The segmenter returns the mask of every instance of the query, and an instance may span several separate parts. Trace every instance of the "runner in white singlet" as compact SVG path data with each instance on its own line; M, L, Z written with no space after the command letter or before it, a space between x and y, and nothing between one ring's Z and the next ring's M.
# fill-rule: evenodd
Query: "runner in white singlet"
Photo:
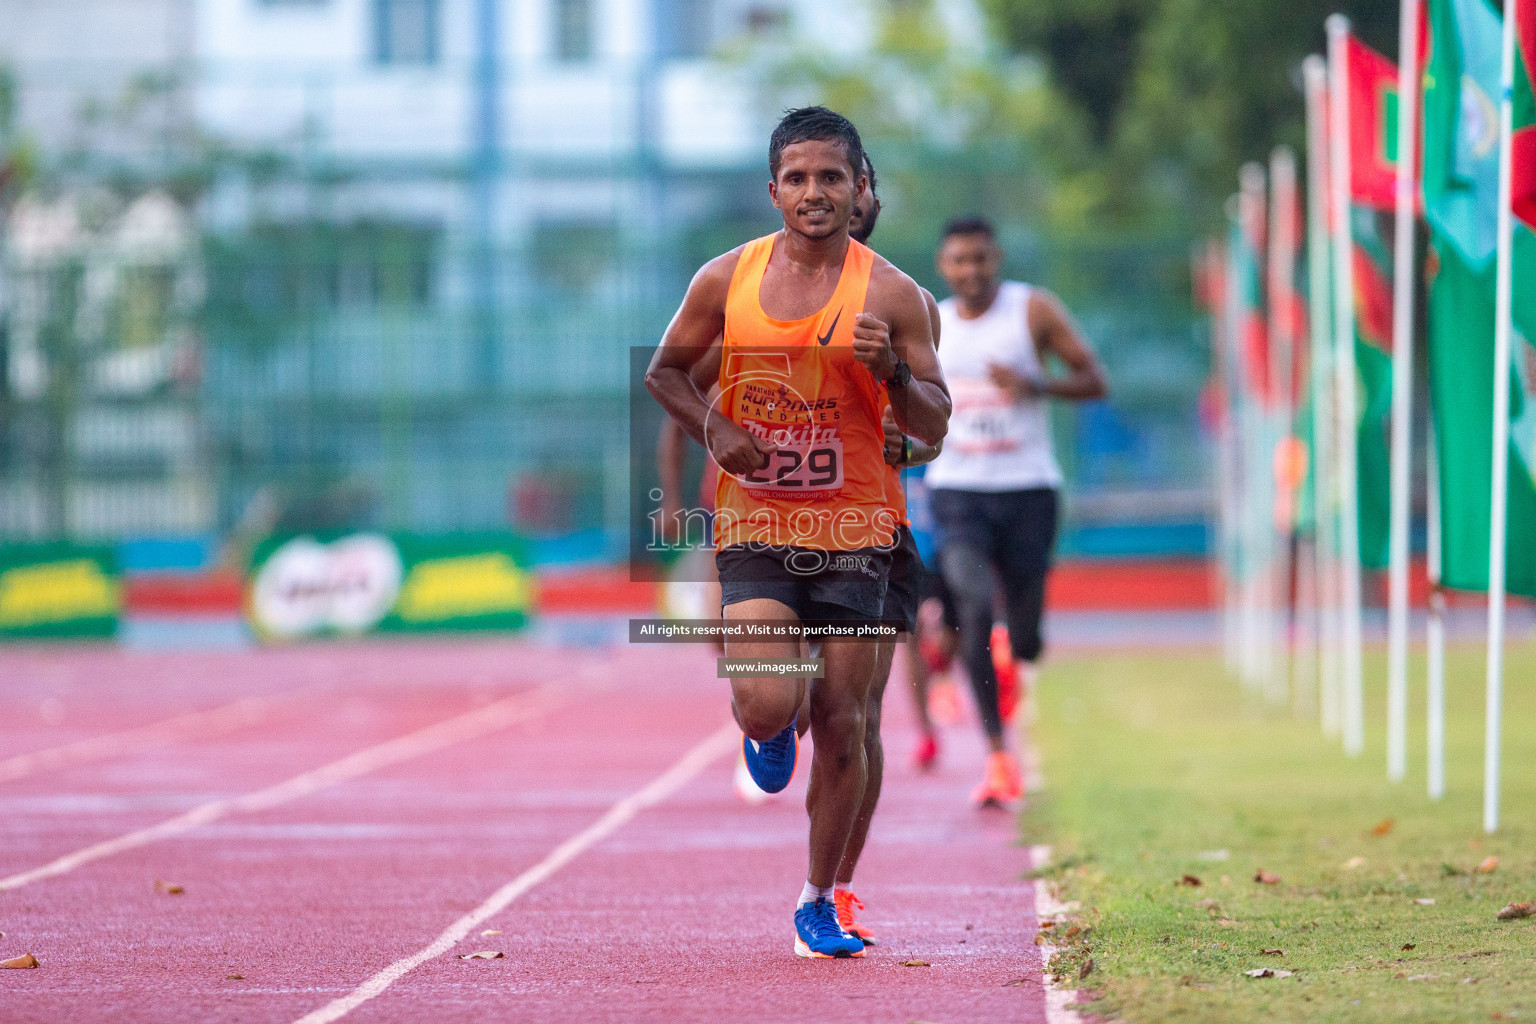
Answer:
M1007 747L1003 724L1018 703L1018 677L1010 672L1001 699L992 642L996 586L1001 584L1012 657L1024 665L1027 685L1042 648L1040 626L1050 554L1055 537L1062 472L1054 454L1049 417L1049 399L1093 400L1107 393L1104 372L1057 299L1045 290L998 279L1002 255L988 221L970 218L949 223L940 245L937 266L953 294L939 304L944 344L938 355L954 404L944 451L928 467L926 477L941 544L940 563L958 613L962 652L991 749L985 778L972 794L976 804L1007 803L1022 795L1022 774ZM1044 355L1052 352L1067 371L1056 377L1045 372Z

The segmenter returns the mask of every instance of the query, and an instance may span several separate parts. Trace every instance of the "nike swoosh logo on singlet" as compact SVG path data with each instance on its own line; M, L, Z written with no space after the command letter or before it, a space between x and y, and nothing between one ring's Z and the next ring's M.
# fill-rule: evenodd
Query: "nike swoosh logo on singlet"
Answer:
M825 335L818 335L817 340L821 346L826 346L829 342L840 318L841 309L839 309Z

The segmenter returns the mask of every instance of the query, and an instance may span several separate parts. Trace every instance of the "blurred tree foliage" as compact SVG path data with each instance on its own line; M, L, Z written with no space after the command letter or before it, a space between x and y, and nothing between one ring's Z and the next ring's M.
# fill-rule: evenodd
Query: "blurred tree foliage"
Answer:
M849 116L858 126L876 166L885 210L881 223L882 246L930 248L940 224L950 216L985 211L1002 223L1029 226L1031 230L1057 234L1090 230L1093 214L1102 204L1102 184L1093 165L1094 147L1088 117L1058 94L1039 58L1029 53L1010 54L993 45L957 39L931 0L871 4L875 45L852 56L786 34L775 46L756 39L740 54L772 115L788 107L820 102Z
M869 5L875 46L853 57L786 34L776 44L758 39L742 55L777 108L820 101L848 114L887 165L878 164L895 228L926 231L960 207L986 210L1058 238L1191 235L1216 225L1244 160L1264 160L1280 142L1302 150L1305 126L1299 67L1304 55L1324 49L1324 19L1338 9L1348 14L1363 40L1392 57L1396 50L1398 0L979 0L990 38L980 43L957 36L934 0L879 0Z
M777 41L752 40L739 57L757 83L768 116L793 106L820 102L847 115L857 124L877 170L883 209L874 245L924 284L943 294L931 258L943 221L958 215L985 214L998 225L1008 257L1008 273L1049 286L1070 303L1099 310L1133 308L1143 320L1187 314L1189 223L1171 218L1116 219L1105 215L1132 186L1117 177L1104 143L1096 138L1092 114L1053 82L1045 60L1035 52L1013 51L947 16L937 0L890 0L869 5L874 45L848 54L787 34ZM1137 321L1142 340L1156 331ZM1106 336L1112 326L1100 322L1098 333Z
M34 145L19 131L17 113L18 91L14 73L7 67L0 65L0 213L9 208L16 198L31 182L35 175L37 161Z
M1039 55L1060 95L1089 121L1093 163L1103 168L1118 186L1102 193L1104 217L1123 226L1183 223L1200 228L1220 216L1221 200L1235 189L1237 169L1244 160L1265 160L1275 144L1288 143L1300 150L1304 134L1304 111L1299 86L1299 64L1306 54L1324 50L1324 18L1338 10L1350 16L1359 36L1389 56L1396 55L1397 0L980 0L997 36L1011 53Z

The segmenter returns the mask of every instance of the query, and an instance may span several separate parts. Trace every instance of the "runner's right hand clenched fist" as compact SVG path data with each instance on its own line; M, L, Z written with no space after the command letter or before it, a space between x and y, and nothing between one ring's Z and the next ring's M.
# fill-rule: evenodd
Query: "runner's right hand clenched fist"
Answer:
M720 422L712 420L708 425L707 436L712 456L723 471L738 476L749 474L766 467L777 448L773 443L759 438L738 425L729 421Z

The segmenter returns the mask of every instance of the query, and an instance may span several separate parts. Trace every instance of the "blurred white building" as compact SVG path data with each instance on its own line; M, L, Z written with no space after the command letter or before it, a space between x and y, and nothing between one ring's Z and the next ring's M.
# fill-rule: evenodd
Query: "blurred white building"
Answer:
M46 439L25 465L0 460L0 533L43 531L62 515L73 533L122 534L224 530L285 488L283 504L321 509L306 521L373 521L428 529L526 523L516 507L548 507L543 491L563 495L546 531L620 526L628 512L627 412L633 348L655 343L690 274L705 259L748 238L770 215L765 186L767 129L776 115L755 91L738 53L787 42L792 26L833 49L856 49L868 38L858 0L0 0L0 63L17 83L20 126L56 171L52 205L18 211L11 225L11 297L68 296L72 275L107 262L104 228L79 232L79 244L46 273L27 263L17 228L69 219L102 183L138 180L144 195L175 178L192 242L198 305L152 339L91 335L91 311L33 315L8 300L0 273L0 312L9 321L7 391L17 402L15 423ZM100 309L137 308L128 293L98 297ZM130 459L113 447L118 435L146 438ZM178 386L173 367L187 367L196 379ZM99 283L137 280L93 271Z
M757 149L747 96L729 72L706 56L721 39L786 16L782 8L739 8L713 0L196 0L196 50L202 75L197 103L201 123L218 135L245 143L310 148L348 158L441 160L473 155L491 133L510 158L525 160L625 160L649 154L678 165L717 165L742 160ZM488 97L495 118L484 121Z

